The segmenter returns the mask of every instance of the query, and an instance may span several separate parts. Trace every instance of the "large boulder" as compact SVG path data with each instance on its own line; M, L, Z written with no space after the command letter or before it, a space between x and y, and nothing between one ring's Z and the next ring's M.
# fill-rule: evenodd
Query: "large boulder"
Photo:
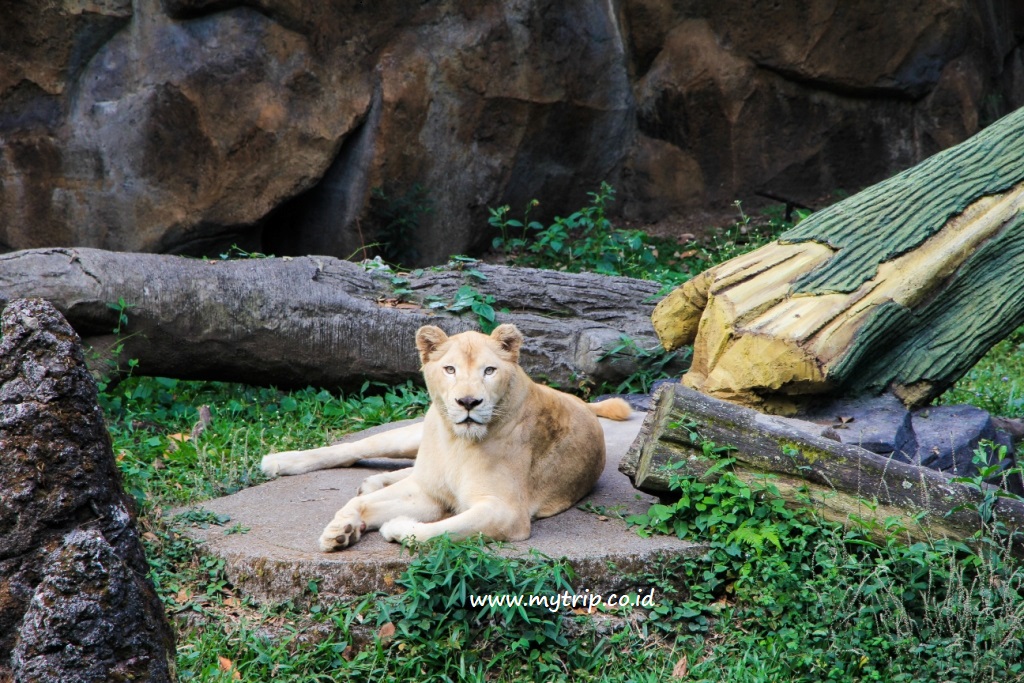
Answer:
M171 681L175 642L160 601L147 577L148 567L134 520L134 503L123 490L97 398L95 384L84 363L78 337L51 304L39 300L20 300L9 303L0 319L0 567L0 663L0 680L103 682L117 680Z
M630 218L652 220L672 214L712 218L742 198L749 206L770 196L809 206L836 189L857 190L964 138L998 116L1024 103L1023 13L1012 0L946 0L906 3L817 1L806 3L647 0L491 3L438 2L301 3L290 0L162 0L38 3L10 0L0 22L0 247L81 246L161 252L216 253L232 243L282 254L313 253L350 257L372 242L389 242L410 261L429 263L488 245L487 207L541 200L536 217L577 209L602 179L621 189L618 209Z

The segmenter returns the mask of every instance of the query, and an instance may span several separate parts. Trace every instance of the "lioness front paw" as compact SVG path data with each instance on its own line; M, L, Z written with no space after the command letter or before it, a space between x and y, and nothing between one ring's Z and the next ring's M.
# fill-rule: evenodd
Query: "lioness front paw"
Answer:
M320 549L324 552L330 552L344 549L357 542L366 526L357 518L349 517L340 520L336 519L325 528L319 540Z
M380 533L388 542L401 542L416 536L415 531L419 524L417 521L407 516L400 516L388 521L380 527Z
M263 457L261 461L261 469L264 474L269 477L292 475L305 473L312 470L308 465L301 453L296 451L287 451L279 453L269 454Z

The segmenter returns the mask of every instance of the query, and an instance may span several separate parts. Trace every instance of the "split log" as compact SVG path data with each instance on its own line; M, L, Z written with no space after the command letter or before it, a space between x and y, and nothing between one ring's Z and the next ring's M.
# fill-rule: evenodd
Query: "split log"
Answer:
M648 323L659 284L628 278L557 272L481 264L443 268L406 276L407 283L396 286L393 273L368 270L357 264L325 256L207 261L175 256L58 248L21 251L0 255L0 305L14 298L35 297L50 300L94 349L118 347L110 332L117 326L119 312L111 307L123 298L129 323L120 330L122 368L127 359L137 359L136 373L194 379L212 379L281 386L357 386L365 380L396 382L419 376L419 362L413 342L417 327L433 323L452 333L478 328L478 317L469 312L460 315L429 307L430 302L451 303L461 286L470 285L482 295L493 295L498 322L514 322L528 339L521 362L533 376L566 387L589 381L618 381L636 370L635 361L624 355L607 356L625 333L646 349L658 345ZM398 288L409 290L404 302L395 294Z
M890 459L827 437L828 426L816 433L794 426L796 421L763 413L705 395L677 384L666 384L657 391L640 433L619 466L639 490L665 497L670 496L671 474L704 478L720 457L734 458L731 470L745 483L771 482L787 502L817 508L825 519L848 524L854 519L874 521L881 530L894 520L904 528L909 541L941 538L966 539L982 527L978 512L961 506L982 503L983 493L940 472ZM993 510L1010 532L1024 528L1024 502L1001 497ZM704 454L701 444L706 441L736 449L720 456ZM1024 543L1016 542L1012 550L1017 557L1024 557ZM698 443L692 442L691 433L699 435Z
M814 394L853 395L891 391L909 406L925 405L956 381L997 342L1024 322L1024 109L1020 109L961 144L806 219L772 244L709 269L669 295L656 309L652 321L666 349L693 343L693 363L683 383L710 395L778 413L794 412Z

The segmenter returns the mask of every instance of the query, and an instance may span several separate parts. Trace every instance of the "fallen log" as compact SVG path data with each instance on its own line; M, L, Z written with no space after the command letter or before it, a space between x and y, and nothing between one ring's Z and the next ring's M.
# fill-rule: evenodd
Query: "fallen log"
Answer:
M399 382L419 376L419 361L413 342L416 329L423 324L437 324L451 334L479 327L477 314L448 312L462 287L469 286L497 312L497 322L514 322L528 339L521 362L533 376L568 388L585 382L620 381L638 368L628 354L609 354L627 334L645 348L658 346L648 323L659 284L642 280L471 263L402 275L329 257L199 260L177 256L56 248L19 251L0 255L0 307L15 298L39 297L51 301L92 348L120 351L112 361L124 369L129 358L137 361L134 373L193 379L212 379L281 386L356 386L365 381ZM119 326L121 312L127 315L127 323Z
M982 491L939 472L890 459L828 437L828 426L816 432L794 426L795 420L769 415L711 397L677 384L666 384L657 391L639 434L619 466L639 490L665 497L671 497L670 477L677 475L704 478L721 457L734 458L731 470L745 483L771 482L787 502L816 508L825 519L848 525L859 519L880 532L897 522L909 541L941 538L966 539L983 527L978 512L965 506L980 506L984 498ZM1024 501L1000 497L992 510L1010 532L1024 529ZM725 454L705 453L704 441L733 448ZM1011 551L1018 557L1024 557L1024 543L1017 541Z
M926 405L956 381L994 345L1024 322L1024 112L1022 108L962 143L806 219L771 244L705 271L663 299L651 319L666 349L693 344L693 363L683 383L707 394L777 413L789 413L817 402L816 395L851 396L892 391L908 406Z

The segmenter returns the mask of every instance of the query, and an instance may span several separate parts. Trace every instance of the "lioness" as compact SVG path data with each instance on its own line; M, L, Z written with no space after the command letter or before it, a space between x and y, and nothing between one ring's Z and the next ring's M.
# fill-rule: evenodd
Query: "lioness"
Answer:
M299 474L322 468L349 466L362 458L383 457L416 458L413 467L368 477L354 498L342 507L320 537L320 548L325 552L342 549L356 542L365 530L378 529L388 541L424 540L446 533L457 539L481 533L495 540L524 540L530 536L531 521L563 512L590 491L604 468L605 450L603 431L595 415L624 421L632 411L621 398L593 404L533 382L517 363L523 338L516 326L503 323L489 335L469 331L449 337L437 326L423 326L415 336L431 403L423 422L374 435L356 442L303 451L272 454L262 458L262 470L269 475Z

